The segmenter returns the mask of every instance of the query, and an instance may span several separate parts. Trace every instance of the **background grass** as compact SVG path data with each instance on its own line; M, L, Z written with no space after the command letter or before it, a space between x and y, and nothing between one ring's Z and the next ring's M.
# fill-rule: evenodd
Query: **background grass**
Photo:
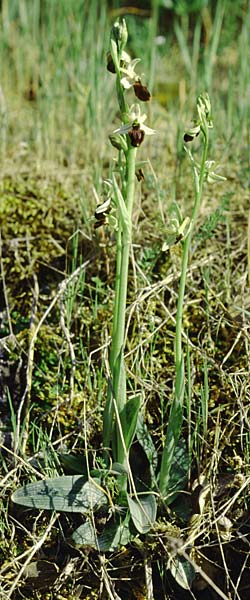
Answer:
M211 97L214 121L209 157L220 162L220 171L228 180L216 187L206 187L199 227L193 245L185 301L188 391L186 402L185 435L192 458L188 491L200 473L218 485L218 480L240 474L242 490L227 515L232 521L236 539L243 533L249 544L249 499L245 483L249 475L249 281L250 277L249 234L249 46L250 2L213 1L192 13L164 10L159 2L130 4L130 10L121 3L33 0L2 0L0 41L1 67L0 112L1 193L0 210L1 232L1 408L2 472L0 589L3 598L61 598L109 597L105 582L117 576L116 588L121 598L146 597L142 556L138 548L129 548L123 556L116 552L103 567L101 581L99 557L72 549L65 540L74 525L65 516L53 524L47 515L15 510L8 499L20 482L63 472L56 451L79 453L85 448L100 448L102 415L107 385L106 366L113 306L114 242L111 231L93 229L94 196L93 185L99 193L102 178L108 177L114 154L107 137L119 123L114 91L114 80L105 65L111 25L118 14L126 15L131 55L141 57L142 83L150 82L152 94L148 122L158 133L140 148L145 180L138 188L134 217L135 231L129 286L127 360L130 390L143 389L146 419L160 453L163 446L174 378L173 347L181 251L178 245L165 254L160 251L169 229L172 203L177 201L184 218L188 214L193 198L191 171L183 149L183 129L190 123L197 93L207 89ZM234 542L213 553L218 541L207 517L205 523L207 538L200 545L208 558L222 566L212 577L227 594L231 590L235 598L248 599L250 578L246 542ZM181 592L166 573L166 566L156 547L154 574L155 598L190 597L189 592ZM21 567L35 558L46 561L41 567L48 580L23 573L17 582ZM176 535L182 535L188 525L180 511L169 516ZM234 481L233 487L215 497L215 514L221 502L239 489ZM141 580L134 592L130 577ZM206 587L207 598L218 597ZM198 584L193 593L198 599L201 592ZM198 141L194 156L200 156Z

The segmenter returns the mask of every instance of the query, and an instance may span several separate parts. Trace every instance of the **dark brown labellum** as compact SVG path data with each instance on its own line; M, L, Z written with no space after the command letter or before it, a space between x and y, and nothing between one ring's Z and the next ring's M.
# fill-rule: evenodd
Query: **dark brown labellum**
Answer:
M136 176L138 181L141 182L143 179L144 181L144 174L142 169L140 167L136 172Z
M99 220L96 220L98 221L94 224L94 228L95 230L100 227L106 224L106 219L105 217Z
M108 52L107 55L107 70L112 73L116 73L115 66L110 52Z
M193 141L194 138L198 136L200 132L199 131L196 134L192 135L191 135L187 133L185 133L184 138L183 138L185 142L189 142Z
M151 95L147 87L143 85L142 85L140 81L138 81L133 84L134 91L137 98L145 102L150 100L151 96Z
M95 212L94 215L97 221L100 221L104 219L105 218L105 214L103 213L99 213Z
M145 134L145 132L144 131L140 129L140 125L138 124L134 125L133 125L132 129L128 132L129 138L130 136L131 145L134 147L139 147L143 141Z

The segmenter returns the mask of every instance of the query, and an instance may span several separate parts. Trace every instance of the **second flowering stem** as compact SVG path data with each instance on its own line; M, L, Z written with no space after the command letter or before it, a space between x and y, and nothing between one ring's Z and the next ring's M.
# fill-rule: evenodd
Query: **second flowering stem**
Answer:
M192 165L194 181L194 204L190 221L189 230L183 242L181 272L178 295L175 338L175 370L174 397L170 412L165 444L162 457L160 473L159 486L162 495L166 500L169 494L169 487L170 473L173 462L176 449L180 437L182 425L185 389L185 379L184 356L182 344L183 315L184 299L190 249L194 229L201 204L204 180L205 178L209 136L209 127L211 127L211 121L207 115L205 110L200 110L201 122L199 129L203 137L203 145L201 165L199 171L190 151L186 149ZM198 102L203 100L201 96Z

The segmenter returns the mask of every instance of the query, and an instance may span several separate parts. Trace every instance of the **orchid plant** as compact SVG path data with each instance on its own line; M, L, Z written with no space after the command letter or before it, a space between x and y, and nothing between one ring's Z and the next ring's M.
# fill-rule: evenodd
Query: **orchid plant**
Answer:
M107 224L114 228L116 235L116 269L111 348L109 356L109 385L103 415L103 450L98 470L91 470L86 456L84 469L81 460L75 465L77 474L72 476L66 475L26 485L14 492L13 501L30 507L84 514L84 522L72 535L73 542L78 546L90 546L102 552L112 551L153 528L157 514L157 499L163 508L171 504L185 484L189 466L189 459L185 444L180 438L182 426L185 391L184 356L182 344L183 305L191 241L201 203L204 181L216 181L224 178L215 173L215 162L207 160L209 132L213 126L210 101L207 94L199 95L197 103L198 117L194 125L187 130L184 135L185 149L191 162L194 180L194 205L191 215L175 226L173 243L180 242L182 246L182 261L177 310L175 344L175 379L173 400L169 416L164 449L160 462L151 436L143 420L141 393L129 395L127 391L126 370L124 355L126 324L126 312L129 260L133 233L132 220L136 184L137 153L146 136L156 134L155 130L144 124L147 117L136 100L130 107L127 102L127 91L133 87L137 101L146 102L150 101L150 93L137 74L136 69L140 59L131 59L125 49L127 41L127 27L124 19L115 23L111 31L110 48L107 58L107 69L116 76L116 90L122 124L110 134L110 140L118 154L111 178L103 182L104 192L95 209L95 229ZM135 437L145 459L146 478L140 473L136 477L136 468L132 463L131 448ZM200 164L195 160L187 145L200 135L202 140L202 155ZM102 533L97 535L93 514L101 508L106 510L106 524ZM162 249L166 251L172 243L167 240Z
M127 542L140 533L146 533L152 526L156 518L157 507L156 500L157 492L150 483L149 490L140 480L139 489L132 474L130 455L131 446L136 436L142 446L145 439L145 431L141 411L141 394L127 395L126 372L124 360L125 332L129 258L132 240L132 216L136 182L136 166L137 152L147 135L154 135L155 131L145 124L147 116L140 108L139 101L146 102L150 100L150 93L137 74L136 69L139 59L132 60L125 50L127 39L127 27L124 19L115 23L111 31L110 48L107 57L107 70L116 75L116 90L122 124L110 134L110 141L119 153L111 179L103 181L103 193L97 204L95 211L95 229L107 224L114 228L116 235L116 270L112 333L112 339L109 358L109 386L103 416L103 455L100 459L101 467L96 471L91 470L87 462L85 474L81 463L79 475L58 477L54 479L27 485L15 492L12 499L17 503L40 508L50 508L89 515L90 510L94 512L100 508L113 506L114 498L120 518L107 519L106 535L97 538L92 519L87 517L84 523L73 534L74 543L109 550ZM151 483L153 480L153 471L157 463L157 455L150 436L146 431L147 442L144 451ZM130 88L134 89L136 100L130 107L125 96Z

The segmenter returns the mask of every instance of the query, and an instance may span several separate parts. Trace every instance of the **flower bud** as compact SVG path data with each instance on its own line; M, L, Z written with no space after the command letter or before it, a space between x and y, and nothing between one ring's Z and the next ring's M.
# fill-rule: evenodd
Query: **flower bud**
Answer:
M203 106L203 109L207 118L211 117L210 116L211 110L211 104L210 99L208 93L203 93L205 94L200 94L197 100L197 105Z
M123 150L125 152L126 152L128 148L126 139L123 135L117 134L112 134L108 136L111 143L114 147L120 151L121 150Z
M207 127L212 128L213 126L211 112L211 104L210 99L207 93L205 93L199 95L197 101L197 109L199 117L201 123L206 124Z
M128 33L125 19L120 20L117 20L114 24L111 31L111 40L115 41L118 48L122 51L123 49L126 45L128 37Z

